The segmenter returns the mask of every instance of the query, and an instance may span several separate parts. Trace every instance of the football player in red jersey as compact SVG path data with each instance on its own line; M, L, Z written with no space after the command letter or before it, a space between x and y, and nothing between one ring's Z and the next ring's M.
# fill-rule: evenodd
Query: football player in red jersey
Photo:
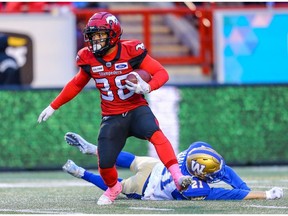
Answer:
M106 12L100 12L94 14L89 20L84 30L84 38L87 46L79 51L76 60L79 67L79 72L68 82L60 93L39 116L38 122L46 121L56 110L76 96L92 78L95 81L96 87L100 92L101 102L102 120L98 137L98 165L100 174L108 188L100 198L97 203L99 205L107 205L111 204L121 192L122 187L120 183L117 179L118 175L115 165L117 157L125 145L126 139L130 136L148 140L153 144L161 161L170 172L179 191L186 190L192 181L191 176L184 176L180 171L175 153L170 142L163 133L160 128L157 120L143 95L159 88L165 84L169 78L168 73L160 63L147 54L144 44L137 40L120 40L122 34L122 30L119 20L113 15ZM147 84L137 73L132 71L138 68L145 70L151 74L152 78ZM137 85L126 80L129 73L134 73L138 80Z

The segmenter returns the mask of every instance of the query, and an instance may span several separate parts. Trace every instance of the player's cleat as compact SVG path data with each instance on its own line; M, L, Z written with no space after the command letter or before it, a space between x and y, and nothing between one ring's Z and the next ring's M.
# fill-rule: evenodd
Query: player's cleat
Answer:
M98 198L97 204L100 205L110 205L114 202L108 198L110 197L108 197L104 194L103 193L99 199Z
M181 176L178 181L179 187L180 185L180 190L178 191L184 191L188 189L189 185L191 185L193 180L191 176Z
M72 160L68 160L63 166L63 170L75 177L80 178L84 176L84 172L85 170L81 167L77 166Z
M98 199L97 204L100 205L111 205L117 197L121 192L122 190L122 186L120 182L117 182L112 188L108 188L100 198Z
M69 145L77 147L80 151L81 152L84 154L96 155L97 150L97 146L92 144L88 142L83 138L79 135L75 133L71 132L67 132L64 137L65 140Z
M279 199L283 197L284 196L283 191L283 189L278 187L274 187L268 191L266 191L266 199L269 200Z

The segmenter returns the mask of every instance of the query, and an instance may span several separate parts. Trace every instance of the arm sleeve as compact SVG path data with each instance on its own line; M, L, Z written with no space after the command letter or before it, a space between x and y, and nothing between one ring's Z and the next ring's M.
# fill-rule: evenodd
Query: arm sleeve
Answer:
M221 180L230 185L234 188L239 189L250 190L250 189L246 184L240 177L232 168L227 165L225 165L225 174L223 178Z
M84 72L82 68L80 68L79 72L68 82L57 97L53 100L51 104L50 104L52 108L56 110L66 103L73 99L84 87L88 82L90 80L90 76L86 73Z
M250 191L246 190L238 189L233 189L215 188L211 188L209 195L204 199L207 200L242 200L248 195Z
M157 89L164 85L169 79L169 77L168 73L164 67L157 61L147 54L140 66L140 68L149 72L152 76L152 78L150 82L149 83L151 90L152 91Z

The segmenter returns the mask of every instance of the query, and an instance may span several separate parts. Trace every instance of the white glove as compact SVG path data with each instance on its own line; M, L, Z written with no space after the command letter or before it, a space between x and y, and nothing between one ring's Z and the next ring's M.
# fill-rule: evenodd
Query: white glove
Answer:
M50 105L42 111L38 118L38 123L41 123L42 121L46 121L54 112L55 111Z
M136 76L137 80L137 84L135 84L127 80L125 80L126 84L125 87L131 91L133 91L138 94L146 94L150 92L150 85L146 82L135 72L132 72L128 74L132 74Z
M278 187L274 187L268 191L266 191L266 199L269 200L279 199L283 197L283 189Z

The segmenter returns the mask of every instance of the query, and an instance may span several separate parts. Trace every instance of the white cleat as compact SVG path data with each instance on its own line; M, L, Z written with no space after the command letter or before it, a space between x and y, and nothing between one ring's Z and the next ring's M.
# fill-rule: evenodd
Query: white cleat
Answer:
M113 204L114 201L117 197L122 191L122 186L120 182L117 182L116 185L115 185L111 188L108 187L108 188L100 198L98 199L97 204L100 205L109 205Z
M98 199L97 204L98 205L110 205L114 202L108 198L110 197L107 197L107 196L103 194L104 195L100 195L102 196Z
M64 137L65 140L69 145L77 147L80 151L81 152L84 154L96 155L97 153L97 146L90 143L85 140L84 138L77 134L72 132L67 132Z
M85 169L83 169L83 168L76 165L72 160L68 160L63 166L62 169L71 175L75 177L80 178L84 176L84 173Z

